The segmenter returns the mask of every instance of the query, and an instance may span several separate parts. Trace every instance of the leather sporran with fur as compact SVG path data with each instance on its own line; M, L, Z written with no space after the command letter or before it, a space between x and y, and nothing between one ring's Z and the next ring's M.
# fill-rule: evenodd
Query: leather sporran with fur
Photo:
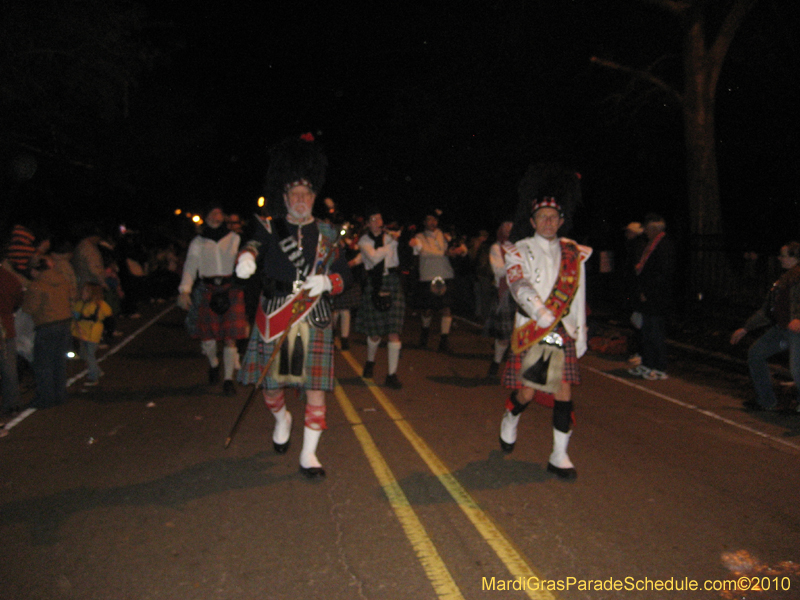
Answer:
M303 384L306 378L305 365L305 357L308 350L310 333L309 326L304 320L294 324L290 330L285 341L281 347L278 358L270 368L270 378L281 384Z
M541 341L529 349L523 358L521 368L521 378L523 385L552 394L556 393L560 387L562 379L565 359L563 347L556 343L549 343L545 341Z

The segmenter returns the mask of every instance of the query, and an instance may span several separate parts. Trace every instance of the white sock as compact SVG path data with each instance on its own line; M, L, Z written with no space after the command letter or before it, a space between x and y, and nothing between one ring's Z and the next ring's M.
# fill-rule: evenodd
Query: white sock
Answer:
M216 340L205 340L201 341L201 351L208 359L211 367L215 368L219 365L219 361L217 355L217 345Z
M320 430L313 430L306 426L304 429L304 434L303 447L300 454L300 465L304 468L322 467L316 455L316 450L322 431Z
M272 413L276 421L273 433L273 441L278 444L285 444L289 439L291 431L291 415L287 410L285 404L276 412Z
M373 341L373 338L369 337L367 339L367 362L375 362L375 359L380 342L380 338L377 339L377 341Z
M340 313L340 338L348 338L350 333L351 321L351 315L350 310L341 310Z
M494 346L494 362L499 364L502 360L505 353L509 346L509 341L506 341L495 339Z
M395 342L391 341L387 343L388 357L388 374L391 375L396 374L399 361L400 351L403 344L399 341Z
M517 427L521 415L513 415L510 411L506 410L501 421L501 432L500 436L507 444L515 444L517 437Z
M452 316L443 316L441 320L441 335L448 335L450 331L452 323Z
M236 347L230 346L225 346L223 350L223 362L224 380L232 380L233 378L234 370L238 353Z

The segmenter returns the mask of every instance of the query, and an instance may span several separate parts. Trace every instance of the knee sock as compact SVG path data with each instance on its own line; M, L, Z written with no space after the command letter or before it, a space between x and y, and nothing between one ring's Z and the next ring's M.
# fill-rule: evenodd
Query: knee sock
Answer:
M372 337L367 337L367 356L366 360L369 362L375 362L376 355L380 342L380 338L375 342Z
M351 315L350 310L341 310L340 313L340 338L344 339L348 338L350 333L351 319Z
M263 394L265 403L267 407L277 418L277 414L285 410L285 400L284 393L281 389L279 395L275 396L268 395L265 390Z
M443 316L441 319L441 335L449 335L452 323L452 316Z
M509 346L509 341L495 339L494 346L494 355L493 362L500 364Z
M305 426L312 430L321 431L327 429L326 420L326 406L314 406L307 403L305 409L305 417L304 422Z
M573 403L570 401L566 402L562 401L555 401L553 411L553 426L555 430L565 433L569 433L572 423L572 417Z
M402 343L399 341L395 342L391 341L387 343L388 359L388 374L391 375L395 374L397 370Z
M217 345L216 340L212 339L213 340L205 340L201 341L201 351L208 359L211 367L215 368L219 365L219 361L217 355Z
M238 353L235 346L225 346L223 350L223 366L224 380L233 380L233 374L237 359Z
M518 392L514 390L507 399L505 406L508 411L512 413L512 415L516 416L522 413L528 406L530 402L523 404L518 401Z

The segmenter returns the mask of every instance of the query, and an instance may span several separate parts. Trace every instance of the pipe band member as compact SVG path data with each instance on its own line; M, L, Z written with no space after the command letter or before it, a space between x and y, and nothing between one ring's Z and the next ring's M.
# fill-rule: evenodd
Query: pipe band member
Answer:
M314 218L312 212L317 195L324 182L327 160L310 133L298 138L290 138L273 148L266 180L266 194L269 199L270 219L256 219L254 231L238 259L236 273L241 278L248 278L259 272L261 292L252 333L239 375L242 384L255 384L276 348L276 343L284 334L291 314L297 310L301 316L290 328L269 372L262 381L264 401L275 418L273 445L276 452L282 454L288 450L293 417L286 408L285 389L292 388L304 390L306 398L303 445L300 455L300 472L308 478L324 478L325 472L316 454L321 433L326 427L325 392L333 389L333 334L329 296L339 294L350 281L350 273L344 258L338 255L338 232L331 226ZM331 252L335 259L327 260Z
M503 377L503 385L512 390L501 422L500 445L504 452L512 452L517 438L517 428L521 413L533 401L553 408L553 449L546 469L562 479L575 479L577 472L567 453L573 422L572 386L581 382L577 361L587 348L584 264L593 251L569 239L558 237L558 232L567 222L580 199L579 175L556 164L536 164L531 166L519 186L520 201L510 239L505 245L506 279L517 308L511 342L512 355L507 362Z

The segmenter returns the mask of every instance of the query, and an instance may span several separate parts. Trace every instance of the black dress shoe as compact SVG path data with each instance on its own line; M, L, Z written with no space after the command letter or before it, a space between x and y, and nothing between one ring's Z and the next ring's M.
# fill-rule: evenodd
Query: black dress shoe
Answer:
M363 374L363 378L371 378L373 377L375 362L373 361L366 361L364 367Z
M507 454L510 454L514 449L515 443L510 443L506 442L500 437L499 439L500 447L503 452Z
M387 375L385 382L385 386L397 390L402 389L402 385L398 378L396 374Z
M236 394L234 383L232 380L225 380L223 383L223 394L227 396L235 396Z
M577 472L575 468L560 468L555 466L548 462L547 471L554 474L561 479L568 480L573 480L577 478Z
M208 381L210 385L218 383L220 376L220 365L214 367L209 367L208 372Z
M285 454L288 450L291 441L287 441L287 442L280 444L273 442L273 446L274 450L277 454Z
M307 468L300 466L300 473L304 475L307 479L320 479L325 478L326 474L324 468L320 467L313 467Z
M340 341L340 346L342 351L349 350L350 348L349 339L347 338L341 338Z

